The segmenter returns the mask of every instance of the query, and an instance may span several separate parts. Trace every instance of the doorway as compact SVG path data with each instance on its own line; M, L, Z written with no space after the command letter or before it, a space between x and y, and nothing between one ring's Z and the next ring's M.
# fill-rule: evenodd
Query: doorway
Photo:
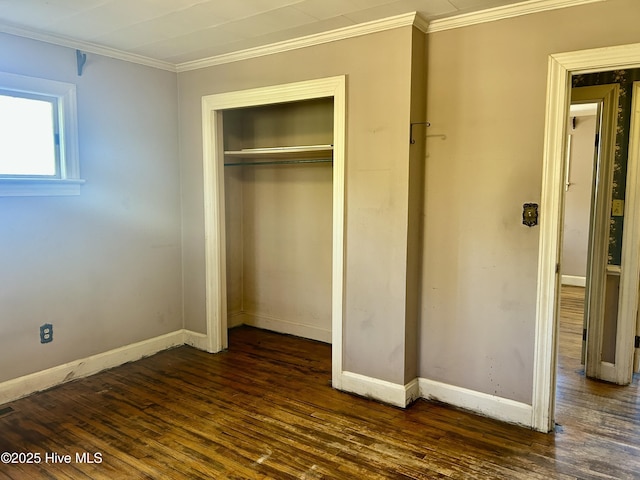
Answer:
M612 196L613 148L615 143L611 138L616 130L619 85L614 84L592 86L572 87L565 162L564 213L561 277L560 308L557 320L558 328L556 431L566 428L579 429L601 415L597 410L584 414L584 399L593 399L597 390L600 400L608 403L619 396L613 384L598 384L594 378L615 383L615 351L611 349L612 332L615 336L619 294L618 286L620 267L610 266L610 208L608 200ZM577 83L581 79L574 78L572 84Z
M558 325L560 285L560 269L565 178L565 150L572 75L593 72L640 67L640 44L629 45L552 55L549 59L549 68L543 166L543 179L540 214L541 224L538 271L538 282L534 362L534 379L532 405L532 427L543 432L553 431L555 423L555 391L557 368ZM631 165L628 173L631 183L638 181L636 161L640 148L634 147L629 156ZM629 298L635 298L635 302L628 301L623 304L627 309L637 304L637 275L629 272L628 278L635 278L636 284L635 292L629 290L630 286L620 286ZM636 240L640 237L635 219L625 226L625 236ZM635 193L625 200L627 213L640 211ZM633 324L617 325L620 332L635 331L635 316Z
M586 287L587 266L588 261L589 229L592 209L593 179L596 150L596 137L598 129L598 103L576 103L572 101L568 128L565 175L565 190L562 262L562 285L581 287Z
M620 295L621 267L620 255L615 255L621 226L617 219L623 215L612 208L612 197L619 197L624 187L623 171L626 171L626 157L624 164L622 155L617 154L625 137L616 134L621 128L628 132L623 120L618 124L619 101L621 88L619 83L603 83L599 76L586 81L599 84L572 88L570 113L589 106L595 107L591 132L586 132L587 137L583 141L580 134L584 117L572 116L567 137L583 150L589 165L584 168L587 172L576 171L580 151L567 151L565 160L564 219L562 269L564 283L564 273L571 267L574 242L571 237L572 231L568 228L572 212L576 210L576 194L581 193L580 182L571 182L572 175L579 180L578 173L586 173L586 178L582 177L583 183L590 178L590 198L581 207L588 211L587 250L584 268L585 281L582 359L587 377L620 384L629 384L631 375L624 362L617 361L628 353L621 342L629 338L620 338L621 344L617 342L619 317L625 312L619 306L628 300ZM585 83L584 76L572 78L572 83Z
M600 123L601 103L576 101L576 89L572 89L572 102L570 107L566 155L564 198L564 218L562 251L560 308L558 319L558 377L556 391L561 399L564 395L562 388L568 378L585 377L586 330L588 326L585 316L585 295L589 265L590 228L592 224L596 167L598 163L598 146L600 135Z
M342 388L342 358L344 250L344 172L346 104L346 80L344 76L320 79L205 96L202 100L205 245L205 266L206 282L205 295L207 332L205 349L213 354L228 347L227 332L227 294L225 203L223 113L231 109L238 109L325 98L333 98L333 136L332 141L333 163L332 212L331 321L332 365L332 386L338 389Z

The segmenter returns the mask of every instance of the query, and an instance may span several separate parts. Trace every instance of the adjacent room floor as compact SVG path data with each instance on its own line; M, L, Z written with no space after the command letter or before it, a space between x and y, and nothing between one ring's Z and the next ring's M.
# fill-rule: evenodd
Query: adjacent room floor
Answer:
M336 391L330 388L331 346L321 343L244 327L230 331L230 351L213 356L189 347L181 347L25 398L2 407L5 411L0 418L0 452L15 452L18 463L39 458L40 463L0 464L0 479L67 478L238 479L318 479L435 478L478 479L608 479L637 478L640 467L640 406L637 379L631 387L617 387L585 379L578 359L581 332L580 291L566 291L562 320L557 410L558 432L546 435L422 400L404 410Z

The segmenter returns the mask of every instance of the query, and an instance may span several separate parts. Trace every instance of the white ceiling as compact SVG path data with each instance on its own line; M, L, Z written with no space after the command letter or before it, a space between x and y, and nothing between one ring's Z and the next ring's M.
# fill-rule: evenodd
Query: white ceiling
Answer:
M448 17L511 4L522 3L522 0L0 0L0 31L39 34L106 47L172 64L179 64L329 31L411 12L419 12L425 20Z

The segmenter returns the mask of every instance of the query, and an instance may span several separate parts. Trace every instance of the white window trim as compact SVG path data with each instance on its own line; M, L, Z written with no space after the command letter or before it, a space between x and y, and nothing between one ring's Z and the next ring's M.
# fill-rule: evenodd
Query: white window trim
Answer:
M79 195L81 185L85 182L80 177L78 142L78 131L76 89L74 84L32 77L0 72L0 89L22 93L46 95L57 98L59 132L60 138L60 178L16 177L6 177L0 178L0 196L38 196Z

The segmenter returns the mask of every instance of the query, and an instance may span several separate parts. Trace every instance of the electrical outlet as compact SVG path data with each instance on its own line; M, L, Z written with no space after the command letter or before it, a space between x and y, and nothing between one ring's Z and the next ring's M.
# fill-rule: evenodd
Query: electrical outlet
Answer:
M48 343L52 342L53 338L53 328L52 324L45 324L40 327L40 339L41 343Z

